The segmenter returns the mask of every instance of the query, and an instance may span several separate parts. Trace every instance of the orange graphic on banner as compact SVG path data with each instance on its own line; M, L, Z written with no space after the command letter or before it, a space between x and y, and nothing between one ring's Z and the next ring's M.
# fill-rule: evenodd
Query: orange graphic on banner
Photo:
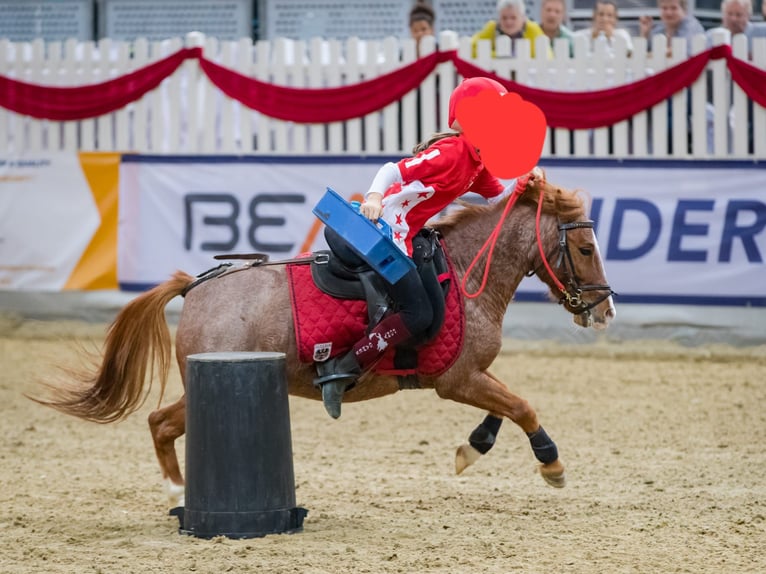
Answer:
M79 153L79 159L84 175L88 183L100 216L101 222L63 289L118 289L117 270L117 232L119 189L119 169L121 154L94 152L92 153Z

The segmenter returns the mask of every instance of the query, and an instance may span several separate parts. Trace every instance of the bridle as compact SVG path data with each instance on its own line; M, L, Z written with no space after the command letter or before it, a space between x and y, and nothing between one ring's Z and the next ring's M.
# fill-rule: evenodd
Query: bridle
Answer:
M567 304L573 314L579 315L589 311L611 296L615 294L609 285L599 284L581 284L581 280L577 275L567 239L567 234L569 230L587 228L592 229L595 223L591 220L558 224L559 236L556 268L563 270L564 284L553 271L543 250L540 231L540 222L543 199L542 189L539 198L536 220L536 234L539 251L542 263L556 287L560 292L559 304ZM588 303L582 299L582 294L589 291L606 291L603 295L594 301ZM531 270L528 275L536 274L539 267Z
M567 232L572 229L593 228L594 223L590 220L558 224L559 236L559 252L556 264L556 268L563 268L564 284L553 271L543 250L540 231L540 225L544 192L541 186L539 193L536 220L536 238L543 267L547 270L549 276L561 294L558 304L566 304L572 314L578 315L588 312L612 295L616 295L609 285L582 285L577 275L567 240ZM467 298L477 298L483 291L486 284L494 248L501 231L503 223L516 201L525 191L533 171L529 174L519 177L495 228L489 236L468 267L461 281L461 292ZM485 252L487 253L482 281L476 292L469 293L466 287L468 279L473 269ZM595 301L590 303L583 301L582 294L588 291L606 291L603 295ZM540 265L527 272L527 277L538 273Z

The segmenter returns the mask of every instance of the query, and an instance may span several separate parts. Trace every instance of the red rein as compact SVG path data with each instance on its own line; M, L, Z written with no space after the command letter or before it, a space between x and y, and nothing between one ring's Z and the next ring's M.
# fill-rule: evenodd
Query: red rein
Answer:
M478 297L485 288L494 249L505 219L518 198L526 190L531 174L519 177L513 191L496 226L467 269L461 282L461 290L464 296L470 299ZM553 272L543 251L540 232L540 222L543 200L543 188L541 188L538 203L536 218L536 237L541 258L545 267L556 286L562 293L566 293L565 288ZM488 249L488 253L481 282L478 290L473 293L469 293L466 288L466 284L470 275L479 260Z

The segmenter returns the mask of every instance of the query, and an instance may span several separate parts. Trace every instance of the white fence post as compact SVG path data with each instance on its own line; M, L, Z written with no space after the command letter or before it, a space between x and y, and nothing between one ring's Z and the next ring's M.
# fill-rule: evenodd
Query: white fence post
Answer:
M10 154L12 141L10 127L12 112L0 107L0 158ZM9 71L8 58L13 46L8 40L4 38L0 40L0 75L7 77Z
M45 44L42 39L37 38L31 43L32 57L30 68L30 72L27 77L26 81L39 84L47 84L51 83L46 76L46 61ZM27 125L28 139L28 149L33 152L38 152L43 151L43 144L46 128L46 121L34 119L30 118Z
M130 118L134 105L130 103L122 109L115 112L114 124L114 150L124 152L130 150ZM130 44L121 41L116 47L117 57L113 71L113 77L118 77L127 73L130 71Z
M324 54L325 45L322 38L316 37L310 41L309 60L309 64L307 68L307 75L308 87L317 89L322 88L323 81L322 74L323 70L329 70L332 66L331 62L325 61ZM311 124L308 129L308 147L307 151L312 154L317 154L321 153L325 150L326 140L325 142L326 127L321 124Z
M384 107L380 116L379 125L381 144L379 148L383 153L390 154L395 154L399 148L398 136L400 131L399 122L399 102L394 102ZM392 37L386 37L383 42L382 49L383 61L379 69L379 74L382 75L392 71L401 65L400 56L400 46L398 40Z
M454 66L448 62L437 65L438 96L438 121L436 130L441 131L446 131L449 129L448 122L448 106L451 93L457 84L457 75ZM439 34L439 42L440 50L446 51L459 50L459 39L457 33L450 31L446 31Z
M766 158L766 108L754 104L753 121L754 154L755 158ZM754 58L752 63L761 70L766 70L766 38L753 38L753 50Z
M138 153L147 153L149 137L148 132L149 127L148 116L148 103L151 99L151 94L148 94L134 103L130 109L129 116L132 122L129 147L131 149ZM149 42L144 38L138 38L133 45L133 63L132 70L142 67L148 62L149 56Z
M341 82L342 72L341 68L343 59L341 42L337 40L330 40L328 43L328 61L326 78L325 79L327 87L337 87L341 86ZM344 148L344 122L332 122L326 126L328 152L334 154L339 154L343 152Z
M257 123L257 140L255 145L253 151L257 153L267 153L271 151L272 147L272 129L274 122L269 118L257 112L253 112L252 116ZM255 50L256 51L255 76L259 81L268 82L272 81L270 64L272 56L272 50L273 44L265 41L258 41Z

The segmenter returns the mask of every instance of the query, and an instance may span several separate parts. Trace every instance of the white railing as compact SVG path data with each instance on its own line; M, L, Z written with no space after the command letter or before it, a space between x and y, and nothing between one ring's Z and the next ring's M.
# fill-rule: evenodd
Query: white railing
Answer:
M163 154L335 154L397 155L408 153L420 138L445 127L449 93L459 79L451 62L440 64L419 88L384 109L361 118L328 124L301 125L269 118L245 107L219 92L200 70L196 61L188 60L157 89L119 111L83 121L56 122L21 116L0 107L0 156L47 150L112 151ZM672 96L673 110L690 110L691 114L673 113L670 127L667 101L613 126L591 130L549 129L542 157L607 158L711 158L766 159L766 109L752 102L730 78L724 60L714 60L693 86ZM460 38L448 31L439 35L440 50L457 49L459 57L507 78L545 90L598 90L639 80L687 59L685 41L673 40L673 57L667 57L664 37L654 38L650 52L644 39L635 38L632 54L598 43L591 54L584 38L578 38L572 57L565 42L556 41L553 58L548 56L546 38L539 38L535 58L531 58L529 42L518 41L514 58L508 39L498 39L495 58L491 58L489 43L481 42L473 59L470 38ZM206 57L243 74L272 83L297 87L326 87L346 85L375 77L416 60L414 41L391 38L375 41L314 39L309 43L291 40L222 42L191 33L184 43L188 46L202 46ZM37 84L69 86L97 83L131 72L181 49L185 40L178 38L160 42L115 42L13 43L0 39L0 75ZM753 54L749 56L745 36L735 36L731 43L734 56L766 70L766 38L754 40ZM708 48L704 35L694 39L692 55ZM427 38L420 51L425 55L435 50L434 38ZM524 135L509 133L508 138Z

